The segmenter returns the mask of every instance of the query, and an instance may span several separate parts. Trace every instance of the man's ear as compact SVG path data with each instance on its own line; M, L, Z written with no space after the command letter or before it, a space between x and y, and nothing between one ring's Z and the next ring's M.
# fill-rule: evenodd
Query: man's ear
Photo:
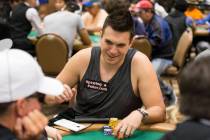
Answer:
M26 101L27 100L21 99L19 100L17 100L16 103L16 109L15 107L16 112L19 117L23 117L23 116L27 115L26 104L27 106Z

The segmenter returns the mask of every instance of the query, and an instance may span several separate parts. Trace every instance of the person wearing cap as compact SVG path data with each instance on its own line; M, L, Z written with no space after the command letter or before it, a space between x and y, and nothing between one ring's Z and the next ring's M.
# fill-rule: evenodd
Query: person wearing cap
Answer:
M87 117L108 118L115 117L123 120L114 128L114 135L119 138L122 138L131 136L135 130L139 127L142 121L145 123L153 123L160 122L165 120L165 107L156 75L152 67L150 60L142 53L130 47L134 34L133 21L132 16L129 11L123 10L125 11L116 11L109 14L105 21L102 31L100 45L100 47L87 48L80 51L69 59L68 63L57 77L62 83L67 84L71 87L77 86L77 92L75 101L72 107L77 117ZM63 96L65 98L60 98L52 96L46 96L45 101L48 103L54 104L61 103L68 99L67 97ZM141 108L143 105L145 109Z
M83 3L83 7L84 5L85 9L87 12L86 12L82 15L82 19L84 23L85 27L88 31L91 34L96 32L96 33L101 31L103 24L107 16L108 15L106 11L100 8L100 3L96 1L91 0L93 1L88 1Z
M167 22L162 18L158 16L154 13L153 4L151 1L147 0L141 0L141 1L137 3L135 7L136 9L136 11L142 20L143 20L148 37L150 44L151 42L152 48L152 63L155 70L158 75L158 76L164 73L165 69L172 63L172 59L174 52L172 45L172 34L169 26Z
M179 80L180 98L180 102L179 109L182 114L186 116L186 120L178 124L175 130L168 133L160 140L209 140L210 136L210 112L209 108L210 104L210 85L209 87L210 81L210 53L207 55L205 55L195 60L191 63L186 66L182 72L180 76L178 82Z
M89 38L88 32L87 31L84 26L84 24L79 14L73 13L77 7L78 8L80 7L72 0L56 0L55 2L55 6L58 11L51 14L45 17L43 21L44 27L44 33L54 33L58 35L64 39L67 42L69 50L69 57L71 57L73 49L73 44L77 34L79 35L81 40L84 45L89 46L91 45L91 41Z
M42 93L50 95L60 95L64 91L64 87L62 83L52 78L45 77L41 69L41 68L31 55L21 50L15 49L9 49L12 45L12 40L8 38L3 38L1 35L0 46L0 65L1 69L0 74L0 140L14 140L18 139L23 140L43 140L47 139L47 136L54 138L58 140L62 140L60 134L53 128L47 126L48 119L40 112L41 108L39 100L43 99ZM3 33L8 35L8 29ZM0 25L0 29L5 26Z
M35 47L29 39L27 39L28 34L31 32L33 26L36 31L37 31L39 37L43 32L43 29L40 18L38 12L34 7L38 6L37 5L36 0L23 0L13 8L11 16L9 21L11 26L13 27L11 31L11 39L13 40L14 46L12 47L26 51L32 55L35 56Z

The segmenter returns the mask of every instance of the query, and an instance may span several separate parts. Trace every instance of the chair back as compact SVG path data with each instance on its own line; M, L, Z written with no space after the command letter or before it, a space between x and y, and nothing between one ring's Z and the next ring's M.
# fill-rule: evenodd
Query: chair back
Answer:
M135 38L133 42L131 47L134 48L143 53L150 59L151 58L152 48L152 47L146 36L139 36Z
M38 40L36 44L36 50L37 60L41 67L43 71L46 75L51 75L55 76L62 70L68 59L68 46L65 40L64 40L59 36L55 34L43 34Z
M192 44L193 38L193 33L191 28L187 28L183 33L178 42L178 43L173 59L173 65L179 68L182 68L185 62L186 57L190 48Z

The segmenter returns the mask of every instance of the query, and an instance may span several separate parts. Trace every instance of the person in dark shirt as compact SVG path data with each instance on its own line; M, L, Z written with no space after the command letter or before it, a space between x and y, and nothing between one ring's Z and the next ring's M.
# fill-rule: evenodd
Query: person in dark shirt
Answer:
M29 53L33 56L35 56L35 46L32 42L32 41L28 39L28 36L32 29L33 26L35 30L38 34L39 37L42 33L43 35L43 29L40 18L38 12L34 7L36 7L36 0L24 0L14 6L11 16L9 20L10 25L13 27L11 31L11 39L12 39L14 43L13 47L19 49L26 51Z
M175 130L166 134L161 140L209 140L210 138L210 112L209 108L210 104L209 99L210 101L210 85L209 87L210 79L210 56L208 52L208 55L203 55L198 58L186 67L182 72L180 77L179 78L180 100L180 106L179 108L181 113L186 116L186 120L185 121L178 124Z
M73 87L77 85L77 90L76 101L73 105L73 108L77 116L82 117L95 117L99 118L112 117L116 117L123 120L114 128L114 135L122 138L130 136L140 125L142 121L145 123L153 123L165 121L165 107L156 75L148 58L148 57L134 49L130 48L134 34L133 27L133 20L129 11L115 11L108 15L103 26L101 38L100 47L84 49L80 51L72 57L58 76L57 79L70 86ZM52 104L61 103L65 101L69 101L73 95L67 92L61 96L46 96L45 101ZM141 108L143 105L145 109Z
M177 46L177 45L180 38L183 33L186 29L188 25L189 21L190 23L190 18L186 17L184 13L186 10L188 6L187 2L184 0L175 0L175 3L174 10L170 12L168 16L164 19L169 23L170 28L172 32L173 40L172 39L172 44L174 48L175 51ZM178 25L180 26L177 26Z

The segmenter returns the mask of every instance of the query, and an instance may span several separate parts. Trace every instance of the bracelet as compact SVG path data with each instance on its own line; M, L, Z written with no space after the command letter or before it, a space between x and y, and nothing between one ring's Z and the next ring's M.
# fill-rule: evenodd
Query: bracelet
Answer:
M145 110L141 108L138 108L137 111L141 113L143 117L143 119L149 116L149 113Z

